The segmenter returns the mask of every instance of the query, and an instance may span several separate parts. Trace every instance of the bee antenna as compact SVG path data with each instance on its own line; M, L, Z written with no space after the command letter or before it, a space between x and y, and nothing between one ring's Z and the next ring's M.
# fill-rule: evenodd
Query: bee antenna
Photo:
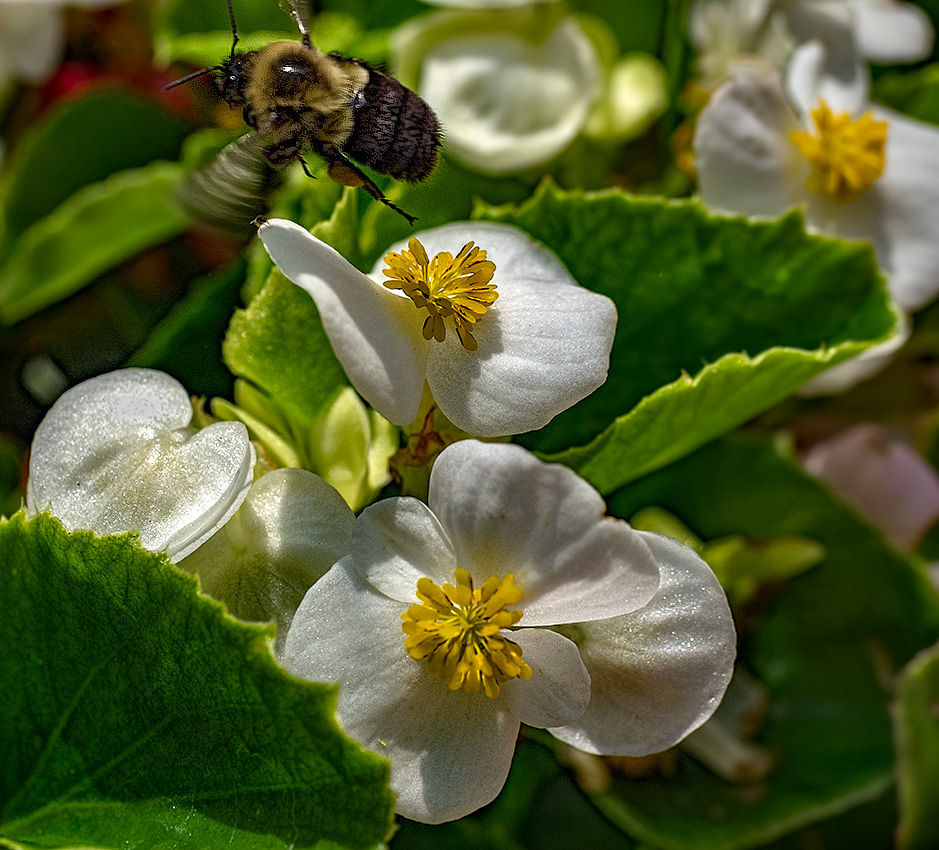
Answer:
M194 72L182 78L170 83L164 87L164 91L167 91L176 87L212 73L222 70L221 66L213 66L211 67Z
M232 0L227 0L227 3L230 20L233 39L230 56L234 59L235 52L235 48L239 40L232 4Z

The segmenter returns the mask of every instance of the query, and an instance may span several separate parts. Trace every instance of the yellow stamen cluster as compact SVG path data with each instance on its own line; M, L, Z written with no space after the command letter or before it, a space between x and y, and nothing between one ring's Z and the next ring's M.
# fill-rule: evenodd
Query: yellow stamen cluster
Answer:
M482 688L489 698L498 697L502 683L514 678L531 679L534 671L521 659L522 647L500 635L500 631L515 625L521 618L524 612L506 610L506 606L517 603L522 595L509 573L503 580L491 576L477 590L468 571L461 568L455 571L456 585L445 583L441 588L426 577L418 581L416 594L422 605L412 605L402 616L406 650L413 659L429 661L431 670L442 678L453 692L463 688L468 694L475 694Z
M490 283L495 270L495 264L487 259L487 252L474 246L472 241L467 243L454 258L449 252L440 252L430 261L422 244L413 236L408 243L408 249L399 253L390 253L384 258L387 266L382 273L391 280L383 282L386 287L403 291L419 309L426 309L428 314L423 326L423 335L426 340L444 341L446 334L445 320L451 317L462 346L470 351L476 351L478 344L472 333L473 326L482 318L498 296L495 285Z
M789 136L790 140L808 160L813 169L806 186L812 192L828 194L836 203L848 203L854 201L882 175L885 163L885 147L889 125L883 121L875 121L870 111L854 121L849 113L835 115L824 101L811 112L816 132L794 131Z

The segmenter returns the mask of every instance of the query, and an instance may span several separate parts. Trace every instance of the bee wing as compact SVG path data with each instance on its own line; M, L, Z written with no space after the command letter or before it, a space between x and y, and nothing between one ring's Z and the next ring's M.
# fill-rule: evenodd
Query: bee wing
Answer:
M182 181L177 191L177 198L187 214L197 222L232 233L242 234L250 232L250 222L257 216L266 213L271 192L280 184L280 174L269 165L263 155L264 142L256 133L252 132L242 136L229 144L208 164L195 170Z
M281 6L288 12L295 22L302 37L302 41L305 46L311 46L310 26L310 22L312 18L312 0L280 0Z

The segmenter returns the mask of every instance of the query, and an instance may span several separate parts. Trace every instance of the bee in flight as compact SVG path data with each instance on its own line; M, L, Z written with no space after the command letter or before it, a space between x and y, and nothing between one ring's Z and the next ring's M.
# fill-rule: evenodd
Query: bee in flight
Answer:
M324 54L312 45L304 0L288 0L291 16L300 30L301 42L279 41L255 51L236 52L238 37L231 0L227 0L233 40L230 55L218 65L198 71L168 85L168 89L213 73L220 97L233 108L241 108L245 122L263 139L262 156L275 167L298 161L310 177L303 155L307 147L326 161L330 178L344 186L359 187L413 223L415 219L393 204L353 160L396 179L414 182L427 178L436 166L441 133L434 111L416 94L393 78L359 60L336 53Z

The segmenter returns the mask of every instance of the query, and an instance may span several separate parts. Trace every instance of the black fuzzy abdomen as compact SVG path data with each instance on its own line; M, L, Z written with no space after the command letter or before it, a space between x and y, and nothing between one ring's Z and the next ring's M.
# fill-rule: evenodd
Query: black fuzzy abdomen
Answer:
M355 117L353 131L341 149L353 158L379 172L405 181L419 181L425 179L436 165L440 136L438 121L432 110L419 96L396 80L371 68L369 82L356 96L353 107Z

